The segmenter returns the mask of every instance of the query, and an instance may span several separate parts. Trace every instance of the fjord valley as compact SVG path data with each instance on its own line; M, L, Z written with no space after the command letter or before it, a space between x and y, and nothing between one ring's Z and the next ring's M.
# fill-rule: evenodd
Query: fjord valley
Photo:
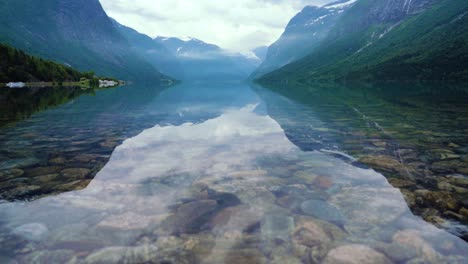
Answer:
M0 84L0 107L0 263L75 263L80 264L103 263L208 264L229 263L298 263L352 264L361 263L468 263L468 72L468 4L458 0L316 0L294 1L233 0L222 1L34 0L3 0L0 6Z

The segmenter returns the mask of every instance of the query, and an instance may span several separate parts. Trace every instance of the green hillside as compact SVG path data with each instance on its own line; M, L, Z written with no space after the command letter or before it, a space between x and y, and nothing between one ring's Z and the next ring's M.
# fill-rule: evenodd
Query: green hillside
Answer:
M21 50L15 49L6 45L0 44L0 83L4 83L12 81L31 82L36 82L40 81L49 82L54 81L58 82L67 81L78 81L82 78L91 79L94 77L94 72L89 72L83 73L70 67L36 57L28 55Z
M124 80L144 80L153 82L168 78L159 72L143 58L133 52L128 41L121 35L103 9L98 0L89 0L85 3L80 0L46 0L42 1L28 0L4 0L0 9L0 42L5 43L17 48L21 49L30 54L68 65L81 71L94 71L101 76L112 76Z
M380 22L372 21L365 21L366 16L378 1L366 0L360 0L349 11L336 26L327 39L323 42L321 47L303 59L288 65L261 78L259 82L270 83L274 82L305 83L321 79L334 80L468 80L468 13L468 1L448 0L441 1L417 15L411 16L401 22L387 21Z

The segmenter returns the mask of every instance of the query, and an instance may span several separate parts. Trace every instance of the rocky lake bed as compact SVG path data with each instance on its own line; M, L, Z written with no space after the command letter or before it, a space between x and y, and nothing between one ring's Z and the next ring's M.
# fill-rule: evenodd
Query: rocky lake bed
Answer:
M2 147L0 153L0 262L9 263L344 263L466 263L468 248L466 241L466 179L464 170L467 159L463 131L451 131L450 136L431 130L410 133L395 129L372 115L363 122L351 116L325 111L334 119L317 118L316 109L296 104L270 92L258 92L259 98L248 86L240 89L247 96L235 99L233 105L225 105L224 100L218 100L215 107L204 101L197 110L186 110L196 89L184 86L172 88L143 107L131 108L130 114L115 113L116 118L98 108L98 114L84 120L62 119L58 113L78 111L97 98L79 98L76 103L35 115L29 119L3 129L0 138ZM223 90L218 97L232 101L232 95ZM175 104L173 100L181 94L186 94L185 102ZM118 91L112 91L101 91L98 97ZM380 128L368 120L378 121ZM330 107L347 113L343 108Z

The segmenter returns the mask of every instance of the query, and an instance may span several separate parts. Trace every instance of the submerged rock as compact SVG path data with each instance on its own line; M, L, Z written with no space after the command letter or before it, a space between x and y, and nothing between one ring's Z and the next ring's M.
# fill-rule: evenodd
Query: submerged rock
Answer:
M83 168L69 168L61 171L61 175L66 178L81 179L85 178L89 175L91 171L89 169Z
M191 233L200 231L201 229L209 227L209 219L213 216L218 208L219 210L217 201L213 200L199 200L183 204L176 209L173 215L169 216L162 224L164 228L173 233Z
M158 248L154 246L146 246L132 247L108 247L100 250L90 255L85 259L83 263L87 264L128 263L145 263L150 262L156 259L158 255Z
M441 259L439 254L432 248L430 244L423 239L418 231L414 230L403 230L396 233L393 237L393 242L403 246L411 249L417 252L418 256L424 258L425 262L430 263L440 263Z
M431 164L431 170L440 173L452 173L457 171L461 172L465 169L468 168L468 164L458 159L453 159L451 160L444 160L435 162Z
M310 247L321 245L325 244L330 242L331 240L327 233L317 224L311 221L310 221L299 224L294 231L293 236L293 241L298 244Z
M276 202L279 205L284 208L289 209L293 211L297 210L299 208L303 201L301 198L288 195L286 195L277 199Z
M211 255L205 260L201 263L213 264L222 263L231 263L254 264L264 264L268 263L266 258L259 250L255 249L230 249L226 251L224 250L217 250L213 251Z
M468 189L468 177L467 177L460 175L452 175L447 177L449 182L454 185L463 187L467 187Z
M48 183L55 180L59 175L60 174L54 173L56 174L51 174L38 176L34 178L34 180L39 182L40 183L45 184L43 183Z
M41 251L35 251L31 253L20 258L20 263L76 263L76 258L74 255L74 251L70 250L56 250L52 251L45 250ZM13 263L17 263L15 262L10 262Z
M272 264L302 264L302 261L298 258L293 256L285 255L275 255L269 263Z
M316 217L323 220L328 221L339 223L345 223L345 216L341 213L339 209L323 201L319 200L309 200L301 203L301 208L302 212L308 215Z
M29 240L36 241L43 239L48 233L48 229L44 224L40 223L32 223L28 224L22 225L16 228L11 232L16 235L17 235Z
M411 181L399 179L397 178L389 178L388 180L390 184L394 187L399 188L408 188L416 186L416 183Z
M395 159L389 156L385 156L382 155L378 156L365 156L360 158L359 161L360 162L378 170L382 170L388 172L397 172L401 171L404 167L402 163L401 163Z
M50 163L48 164L55 165L64 165L66 163L66 159L63 157L55 157L57 158L53 158L48 161Z
M251 232L258 229L260 226L260 222L262 219L262 213L254 209L244 205L229 207L222 210L213 217L210 222L211 227L215 233L222 233L231 231L244 232Z
M77 190L81 190L87 187L91 181L92 180L78 180L72 182L59 185L58 185L54 188L58 191L66 191Z
M376 248L397 263L402 263L409 260L414 258L417 257L417 253L413 248L403 245L395 243L383 243L377 245Z
M0 193L1 197L5 199L12 199L10 200L28 198L32 197L37 194L37 193L41 188L41 186L33 185L28 185L26 186L20 186L10 190Z
M272 239L280 239L287 240L289 236L294 229L294 219L291 217L285 215L267 214L263 220L261 224L261 230L262 234L265 238Z
M20 177L24 174L24 171L20 169L8 169L10 170L1 171L0 174L0 181L7 180L15 178Z
M373 264L377 263L382 264L390 264L392 263L384 254L380 253L369 247L364 245L354 244L352 245L347 245L336 248L330 251L323 262L325 264Z
M49 167L39 167L31 169L26 172L27 174L28 175L32 177L44 175L48 175L53 174L59 172L61 168L56 166L51 166Z
M158 223L162 220L165 215L159 215L149 216L137 214L131 212L127 212L120 215L114 215L110 216L99 223L98 227L106 228L110 228L120 230L136 230L143 229L149 226L153 223Z
M313 185L318 188L321 189L328 189L332 187L333 185L333 181L326 177L320 176L314 179L316 180L313 181Z
M455 189L456 187L448 182L449 181L441 181L437 183L437 187L439 190L450 191L450 192L455 191Z
M22 168L35 165L39 163L39 160L35 158L24 158L22 159L16 159L0 162L0 171L5 170L17 168Z
M460 208L460 204L458 200L454 196L452 193L445 191L439 191L421 190L417 190L413 193L415 193L416 199L420 201L420 203L425 204L431 207L435 207L440 210L444 211L449 210L456 211Z
M294 174L294 180L298 182L302 182L305 184L313 184L314 180L318 177L314 172L305 170L307 171L299 171L295 173Z
M95 162L97 158L98 159L104 157L104 156L97 154L82 154L75 156L71 161L71 162L84 163Z
M468 209L467 209L463 207L463 209L462 207L459 211L459 214L464 216L464 217L468 218Z
M100 146L104 148L113 149L119 145L121 143L114 141L109 140L99 143Z
M340 208L350 222L371 226L381 224L387 224L397 219L405 213L409 212L407 205L398 189L392 188L355 187L348 188L343 188L342 192L337 194L331 198L331 202Z

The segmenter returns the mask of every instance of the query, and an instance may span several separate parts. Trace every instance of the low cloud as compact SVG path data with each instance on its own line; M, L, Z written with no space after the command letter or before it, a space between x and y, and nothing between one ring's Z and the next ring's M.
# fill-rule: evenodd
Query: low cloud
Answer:
M213 43L230 50L244 52L262 45L269 45L279 37L290 19L306 5L324 5L332 0L225 0L221 1L205 0L190 1L186 0L100 0L107 13L120 22L152 37L161 36L170 36L181 37L190 36L198 38L206 42Z

